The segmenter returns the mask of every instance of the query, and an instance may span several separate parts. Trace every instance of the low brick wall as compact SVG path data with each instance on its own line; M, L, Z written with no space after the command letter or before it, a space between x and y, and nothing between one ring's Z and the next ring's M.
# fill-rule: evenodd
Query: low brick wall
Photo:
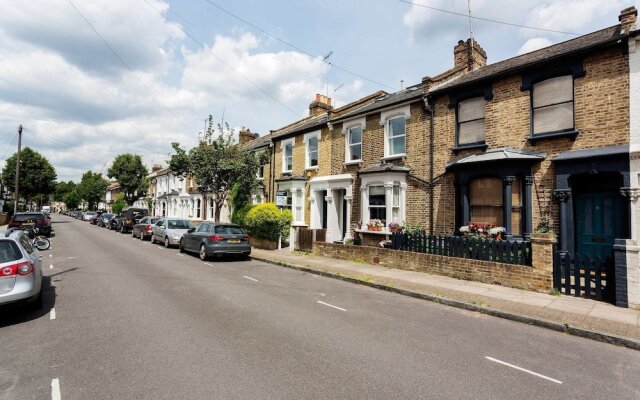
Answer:
M487 261L450 257L367 246L347 246L339 244L316 242L314 246L314 253L325 256L346 260L361 261L397 269L440 275L461 279L505 286L527 290L548 292L553 288L552 274L552 265L548 264L549 258L545 258L543 265L524 266L498 263Z
M257 237L251 237L251 245L259 249L270 250L276 250L278 247L278 242Z

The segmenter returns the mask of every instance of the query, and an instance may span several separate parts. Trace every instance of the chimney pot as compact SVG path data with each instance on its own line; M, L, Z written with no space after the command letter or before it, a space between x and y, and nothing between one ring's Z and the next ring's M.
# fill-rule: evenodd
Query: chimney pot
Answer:
M332 99L328 97L321 94L316 94L316 98L309 106L309 115L314 116L319 115L325 112L327 112L333 109L332 104Z

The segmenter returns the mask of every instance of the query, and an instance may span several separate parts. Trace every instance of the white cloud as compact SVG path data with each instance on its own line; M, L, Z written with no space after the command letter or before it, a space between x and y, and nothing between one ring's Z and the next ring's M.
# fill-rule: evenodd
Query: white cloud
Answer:
M520 48L517 53L519 55L531 52L552 45L553 43L550 39L544 38L536 37L538 38L532 38L527 40Z

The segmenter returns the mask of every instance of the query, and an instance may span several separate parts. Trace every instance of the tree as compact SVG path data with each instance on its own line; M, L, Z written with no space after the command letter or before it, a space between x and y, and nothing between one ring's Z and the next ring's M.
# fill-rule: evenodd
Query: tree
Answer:
M57 177L55 170L46 157L26 146L20 153L20 172L19 193L25 200L28 205L37 194L47 195L51 194L55 188L55 181ZM14 153L6 162L2 172L1 178L8 190L14 192L15 190L15 179L16 159L17 153Z
M116 200L111 206L112 211L114 214L118 214L128 205L126 201L124 199L124 193L120 193L116 195Z
M98 203L104 198L108 185L108 181L104 179L100 173L95 173L91 171L87 171L83 175L77 189L77 193L81 199L87 202L90 210L96 208Z
M77 185L72 181L66 182L62 181L57 183L55 189L53 193L53 200L60 202L65 202L64 199L66 195L75 190Z
M141 156L129 153L125 153L117 156L108 171L107 176L117 180L124 195L124 201L128 204L132 204L138 199L145 196L150 184L147 179L148 171L142 162Z
M81 199L77 192L77 188L65 194L62 201L64 202L68 210L70 210L77 209L81 201Z
M172 155L169 166L182 180L188 175L192 176L204 198L204 205L210 197L214 203L214 220L219 223L221 210L227 199L230 191L234 185L239 185L245 190L254 191L258 184L256 176L259 166L258 157L252 152L243 151L231 141L234 134L227 124L225 128L218 124L217 133L213 127L212 117L210 114L206 132L197 146L188 151L181 148L179 143L173 142L172 146L176 154ZM207 219L205 214L203 219Z

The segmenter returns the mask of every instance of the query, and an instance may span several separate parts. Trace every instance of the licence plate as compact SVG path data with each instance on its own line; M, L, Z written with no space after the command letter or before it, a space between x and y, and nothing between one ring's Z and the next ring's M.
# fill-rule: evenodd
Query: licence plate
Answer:
M22 226L29 227L34 226L34 223L33 222L29 222L27 223L23 223Z
M240 240L235 239L232 239L228 240L228 243L232 243L235 244L240 243Z

